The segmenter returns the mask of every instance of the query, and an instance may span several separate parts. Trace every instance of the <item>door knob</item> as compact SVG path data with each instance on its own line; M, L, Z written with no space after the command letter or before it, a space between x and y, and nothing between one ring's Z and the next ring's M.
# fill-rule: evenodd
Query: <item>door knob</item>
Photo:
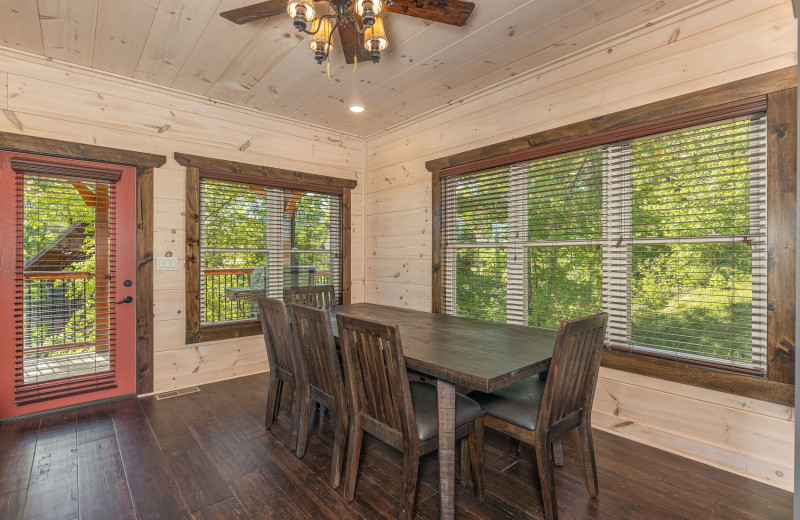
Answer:
M115 303L119 304L126 303L130 303L133 301L133 297L131 296L127 296L123 298L123 300Z

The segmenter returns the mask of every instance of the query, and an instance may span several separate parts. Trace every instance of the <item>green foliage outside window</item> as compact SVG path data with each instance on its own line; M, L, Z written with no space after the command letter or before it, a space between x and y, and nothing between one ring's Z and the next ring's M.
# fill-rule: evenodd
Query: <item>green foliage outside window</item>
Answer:
M506 248L514 243L513 214L520 211L513 200L514 175L525 176L524 215L527 223L525 273L528 325L557 329L558 322L603 310L604 243L608 251L627 251L627 264L619 267L628 286L620 290L629 297L629 339L635 346L743 363L752 361L753 327L753 270L755 250L750 238L757 230L751 229L754 189L752 178L753 165L764 158L754 147L749 119L641 139L621 146L627 166L628 190L621 198L628 210L620 224L630 231L613 228L604 205L604 196L620 196L608 191L606 152L600 148L540 159L486 173L471 174L445 180L443 213L445 254L454 255L444 279L454 297L454 314L496 321L505 321L508 287ZM477 244L491 241L485 248L459 248L457 244ZM610 246L626 233L620 250ZM614 235L604 237L604 224Z
M506 250L498 248L464 248L456 251L456 273L455 288L457 296L455 310L455 314L459 316L498 322L505 322L506 316Z
M232 288L261 288L264 294L271 294L270 284L271 255L276 255L283 269L282 290L293 286L329 282L335 252L331 252L331 205L338 200L327 194L276 188L264 188L205 180L202 188L201 251L203 262L201 319L203 323L211 323L253 319L257 316L256 306L249 300L232 301L226 297L225 290ZM227 270L219 274L214 270ZM229 251L212 251L222 248ZM325 274L324 281L319 275Z
M78 254L73 255L73 260L60 265L32 266L33 270L57 270L64 273L84 272L91 273L85 280L68 277L43 280L35 279L24 280L23 289L24 342L29 347L45 347L65 344L92 343L96 340L95 319L95 208L85 202L71 182L63 180L32 176L26 176L23 185L23 262L28 263L39 253L55 246L53 242L64 233L77 226L83 231L76 234L76 240L80 241ZM53 357L92 352L96 349L92 346L40 353L38 357ZM69 246L75 250L75 243Z
M751 360L752 322L752 274L753 250L751 245L741 240L716 243L669 243L633 246L631 272L632 340L634 344L684 353L692 353L746 362ZM749 121L740 121L634 142L631 151L633 200L632 207L632 230L634 238L729 235L750 235L750 182L751 163Z

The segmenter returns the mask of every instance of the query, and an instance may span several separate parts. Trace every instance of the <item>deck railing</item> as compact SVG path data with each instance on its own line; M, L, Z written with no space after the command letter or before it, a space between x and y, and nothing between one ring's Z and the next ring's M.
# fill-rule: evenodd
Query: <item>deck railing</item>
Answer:
M225 288L250 287L250 277L253 272L252 268L236 268L232 269L204 269L202 280L203 287L201 303L202 323L215 323L226 322L257 318L257 311L250 301L235 301L227 299L225 295Z
M202 323L206 324L257 319L258 313L256 305L253 301L228 299L225 294L226 288L243 288L251 286L251 278L254 268L205 268L203 272L202 281L203 287L201 303ZM288 296L289 288L293 285L305 285L309 283L320 284L330 284L330 271L318 269L314 266L286 266L284 270L284 296Z
M72 272L35 271L37 272L23 272L24 350L36 350L38 357L46 357L52 353L67 350L83 349L93 346L94 336L95 284L94 273L86 271Z

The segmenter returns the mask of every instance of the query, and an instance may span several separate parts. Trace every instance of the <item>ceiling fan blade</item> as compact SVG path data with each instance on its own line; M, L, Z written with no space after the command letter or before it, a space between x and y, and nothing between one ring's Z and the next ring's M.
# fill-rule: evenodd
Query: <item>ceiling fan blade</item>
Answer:
M381 8L388 12L392 12L452 25L461 26L465 25L475 6L475 3L458 0L394 0L396 7L385 5Z
M355 31L341 24L338 28L339 37L347 64L354 64L354 56L358 56L358 61L362 63L369 61L369 53L364 47L363 40L363 36Z
M286 12L286 0L269 0L247 6L227 11L220 13L220 16L237 24L243 24L284 13Z

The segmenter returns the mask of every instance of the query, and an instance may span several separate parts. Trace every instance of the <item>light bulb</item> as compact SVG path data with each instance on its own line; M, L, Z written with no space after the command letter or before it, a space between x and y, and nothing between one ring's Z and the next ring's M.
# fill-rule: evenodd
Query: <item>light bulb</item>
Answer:
M318 18L313 20L311 33L315 33L310 38L309 46L315 53L315 58L318 64L321 64L327 57L332 47L330 40L332 29L332 23L326 18Z
M302 31L306 30L308 23L312 22L315 18L315 13L313 5L313 0L287 0L287 12L294 22L294 26L298 31Z
M381 56L380 52L388 47L388 41L384 27L383 18L376 15L374 24L365 30L364 35L364 41L365 49L369 51L370 57L374 63L378 63Z
M358 14L362 18L362 22L365 27L371 27L375 22L376 16L381 13L382 7L381 0L357 0L355 7L355 9Z

